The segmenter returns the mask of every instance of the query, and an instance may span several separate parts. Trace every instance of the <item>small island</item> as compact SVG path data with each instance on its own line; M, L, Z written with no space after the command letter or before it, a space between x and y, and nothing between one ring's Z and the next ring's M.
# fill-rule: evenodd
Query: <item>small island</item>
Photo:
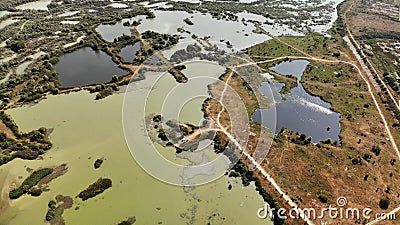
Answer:
M38 184L40 180L53 172L53 169L51 168L43 168L33 172L29 177L25 179L21 185L17 188L14 189L9 192L9 195L10 199L17 199L23 195L24 194L31 190L34 186ZM36 193L36 191L32 191L35 193Z
M94 168L96 169L100 168L100 167L102 164L104 160L103 158L100 158L96 160L94 164Z
M136 221L136 217L135 216L128 218L129 219L123 221L117 224L120 225L131 225L135 223Z
M184 21L186 24L190 25L194 25L194 24L189 18L185 18Z
M178 83L185 83L189 80L188 79L181 71L187 68L186 67L185 65L178 65L174 67L168 70L168 71L175 79Z
M73 204L73 200L72 198L68 196L59 195L55 197L56 200L50 200L48 204L48 209L45 216L45 220L50 223L50 225L66 224L65 223L64 219L62 216L64 212L65 209L67 209L71 208Z
M112 182L111 179L107 178L99 178L96 182L92 184L87 188L83 191L79 193L78 197L85 201L88 199L92 198L104 192L104 191L112 186Z

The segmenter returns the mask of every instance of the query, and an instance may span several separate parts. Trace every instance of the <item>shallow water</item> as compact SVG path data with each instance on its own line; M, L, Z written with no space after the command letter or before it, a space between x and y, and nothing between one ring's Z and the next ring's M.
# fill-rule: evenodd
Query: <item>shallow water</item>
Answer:
M6 193L11 182L17 180L18 176L28 176L24 166L36 169L40 167L58 165L62 163L67 163L69 169L65 175L54 180L49 185L50 191L44 193L39 197L24 196L20 199L10 203L10 207L0 215L0 223L12 225L29 224L45 224L44 218L47 208L48 201L59 194L67 195L74 198L75 205L63 213L67 224L115 224L130 216L136 216L138 224L184 224L190 221L190 217L194 214L193 224L206 224L214 214L213 223L242 224L272 224L257 218L257 209L263 205L262 199L252 186L244 188L234 179L225 176L212 183L185 190L181 187L166 184L155 179L142 170L131 156L124 140L121 121L121 113L123 98L123 94L114 95L99 101L94 101L94 95L83 91L65 95L50 96L45 100L33 106L18 108L7 111L15 120L21 130L28 131L42 126L55 128L50 138L54 146L49 152L45 154L43 160L28 161L16 160L3 166L0 172L0 179L5 181L2 193ZM87 201L83 202L74 197L85 188L99 177L110 177L113 182L113 187L96 197ZM148 88L158 76L149 76L144 80L135 83L135 107L143 106ZM95 159L105 157L103 165L97 170L92 167ZM142 122L143 116L138 109L138 114L131 117ZM233 185L232 191L228 191L228 181ZM137 147L143 146L146 151L145 142L140 142ZM73 209L79 205L79 210Z
M7 26L19 21L20 20L14 19L8 19L6 20L5 20L1 22L0 23L0 29L2 29L6 27Z
M315 143L328 138L332 140L339 140L340 128L340 115L330 109L331 105L318 97L312 96L305 91L301 83L299 82L304 71L309 62L305 60L295 60L290 62L287 61L269 69L284 75L293 75L297 77L298 81L298 86L291 89L290 93L286 95L286 99L284 101L279 93L279 92L282 87L283 86L264 82L259 89L264 95L271 97L271 93L268 93L270 89L273 90L273 95L276 102L276 113L277 117L276 128L276 132L280 132L281 128L285 128L302 133L312 137L312 141ZM271 127L272 125L268 123L268 120L262 120L262 118L268 118L272 112L271 109L258 109L253 115L253 120L261 123L266 127Z
M128 6L128 5L121 3L113 3L109 5L109 7L118 8L127 8Z
M182 28L191 32L191 34L195 34L201 37L210 36L210 41L214 42L229 41L237 49L242 49L267 40L270 39L268 36L260 34L256 34L251 31L255 29L253 24L249 23L246 25L240 22L221 20L214 19L208 14L195 13L191 14L180 11L163 11L155 10L156 19L147 19L143 16L138 16L131 19L125 19L113 25L101 25L96 29L106 41L112 41L116 38L123 35L130 35L129 27L122 26L125 21L133 22L142 19L141 23L136 29L141 33L148 30L154 31L159 33L178 34L186 37L186 40L191 39L189 34L184 33L184 34L178 32L177 29ZM189 25L184 22L184 18L190 18L194 25ZM247 16L245 13L240 16ZM225 32L221 32L222 29Z
M46 54L43 52L39 52L32 55L26 57L28 60L19 65L16 69L15 72L16 75L23 75L28 66L35 60L39 58L41 56Z
M58 15L58 17L66 17L75 15L79 13L81 11L68 11L64 13Z
M80 23L80 21L76 21L66 20L67 21L62 21L59 23L64 24L75 25Z
M123 26L123 21L124 23L126 21L124 20L121 22L117 22L116 24L112 25L99 25L96 29L96 31L100 33L103 39L109 42L113 42L115 38L119 37L123 35L127 35L130 36L131 32L130 33L129 27Z
M81 42L79 41L82 41L85 37L85 35L82 36L77 38L78 39L74 42L70 43L64 45L63 48L68 48L73 46L79 43Z
M31 9L34 10L48 10L47 5L49 5L51 2L51 0L39 0L41 1L37 1L24 4L17 6L16 9L25 10Z
M6 11L0 11L0 18L11 13L12 12Z

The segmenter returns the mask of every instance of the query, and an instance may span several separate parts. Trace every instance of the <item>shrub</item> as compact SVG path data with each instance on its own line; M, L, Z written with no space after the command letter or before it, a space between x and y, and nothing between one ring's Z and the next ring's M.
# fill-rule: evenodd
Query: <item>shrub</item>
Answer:
M382 199L381 199L379 203L379 207L384 210L388 209L390 203L389 199L385 198L384 198Z
M54 171L53 170L52 168L44 168L33 172L29 177L25 179L21 185L17 188L10 191L9 195L10 199L16 199L26 193L40 181L41 179L50 174Z
M377 156L379 155L381 150L379 146L373 146L372 148L372 152L375 153L376 157Z
M328 199L326 196L322 195L320 195L319 197L318 195L318 199L323 203L327 203Z
M91 184L88 188L83 191L79 193L78 197L82 199L84 201L90 198L94 197L99 194L103 192L112 186L112 182L111 179L105 178L99 178L95 183Z

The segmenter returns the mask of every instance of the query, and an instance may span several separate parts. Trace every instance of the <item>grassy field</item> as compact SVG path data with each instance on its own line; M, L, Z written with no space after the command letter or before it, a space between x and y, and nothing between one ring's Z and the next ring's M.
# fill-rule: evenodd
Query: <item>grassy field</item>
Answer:
M329 38L317 33L313 32L309 32L304 36L295 37L291 36L287 36L279 37L279 40L275 39L269 40L265 42L253 46L247 50L247 53L252 56L255 61L259 61L264 57L271 58L271 57L294 56L303 56L305 55L289 46L292 46L308 54L313 55L318 55L320 58L336 60L348 60L348 49L346 49L346 43L336 34L332 32L333 38Z
M370 39L363 42L371 46L373 51L374 55L373 57L370 57L375 65L378 67L382 74L388 73L389 74L396 72L400 73L400 65L397 63L399 59L393 54L389 51L384 51L377 43L377 42L382 41L388 41L384 39Z

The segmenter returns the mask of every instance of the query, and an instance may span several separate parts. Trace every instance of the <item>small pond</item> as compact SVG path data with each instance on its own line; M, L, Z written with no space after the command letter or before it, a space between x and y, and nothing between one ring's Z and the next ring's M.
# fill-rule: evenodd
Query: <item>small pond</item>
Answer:
M105 53L101 51L96 52L92 48L86 47L64 55L60 57L60 61L54 66L59 75L59 79L62 85L67 86L82 86L90 84L98 83L102 83L110 81L113 75L118 75L118 76L126 74L126 72L117 66L112 60L110 56Z
M122 58L123 57L125 62L133 62L133 61L136 57L137 52L141 49L141 45L140 42L136 42L134 45L130 45L123 48L121 50L119 54Z

